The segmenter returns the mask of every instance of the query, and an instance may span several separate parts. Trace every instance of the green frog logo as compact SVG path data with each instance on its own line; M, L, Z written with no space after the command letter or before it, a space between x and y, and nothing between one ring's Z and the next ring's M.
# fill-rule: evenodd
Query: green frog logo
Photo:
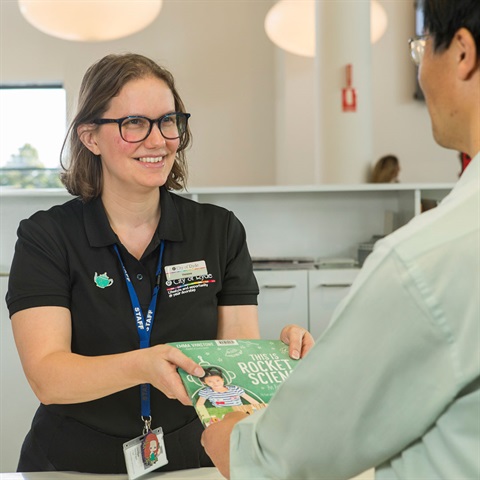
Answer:
M95 271L94 281L97 287L101 288L103 289L112 285L114 281L112 280L114 279L109 278L106 272L104 274L98 275Z

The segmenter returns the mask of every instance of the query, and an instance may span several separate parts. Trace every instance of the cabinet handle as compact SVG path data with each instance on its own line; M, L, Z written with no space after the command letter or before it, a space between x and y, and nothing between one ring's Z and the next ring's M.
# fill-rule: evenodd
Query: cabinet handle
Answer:
M0 272L0 277L9 277L9 273L7 272Z
M282 285L280 284L276 285L272 285L268 284L266 285L262 285L261 288L274 289L287 289L296 288L296 285L292 284L286 284Z
M351 283L340 283L336 284L332 283L323 283L317 286L320 286L318 287L335 288L344 288L349 287L353 284Z

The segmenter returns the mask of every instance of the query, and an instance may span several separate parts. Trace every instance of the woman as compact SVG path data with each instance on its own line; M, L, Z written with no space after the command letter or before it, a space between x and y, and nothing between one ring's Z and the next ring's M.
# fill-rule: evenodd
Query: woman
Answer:
M371 183L398 183L399 181L398 177L400 172L400 168L399 161L397 157L393 155L385 155L378 160L372 172L371 177Z
M21 451L18 471L62 470L107 473L126 472L122 444L160 425L163 429L169 470L212 465L199 443L202 427L176 372L177 366L194 375L203 375L203 369L166 342L211 338L259 338L256 301L258 291L242 225L231 212L216 206L202 205L169 192L185 187L186 175L185 150L191 142L188 117L170 73L142 55L108 55L88 69L81 85L78 112L69 129L69 163L61 177L68 191L79 198L34 215L20 224L7 298L16 343L27 379L41 402ZM306 353L313 340L300 328L290 326L281 333L291 351Z

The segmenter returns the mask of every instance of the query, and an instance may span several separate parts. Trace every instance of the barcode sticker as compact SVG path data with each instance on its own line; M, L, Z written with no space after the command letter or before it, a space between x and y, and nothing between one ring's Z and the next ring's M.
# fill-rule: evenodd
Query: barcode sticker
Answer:
M238 345L238 342L235 340L215 340L216 345L219 346L227 346Z

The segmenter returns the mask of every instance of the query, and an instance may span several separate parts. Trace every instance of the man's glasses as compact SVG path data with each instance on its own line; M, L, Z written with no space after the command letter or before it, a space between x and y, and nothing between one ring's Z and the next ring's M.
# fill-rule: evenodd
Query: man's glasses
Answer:
M415 65L419 66L423 58L424 53L425 49L427 35L421 35L409 39L410 52L412 60L415 64Z
M96 119L92 122L98 125L113 123L118 123L120 134L123 140L129 143L137 143L146 139L150 134L155 123L157 125L162 135L165 139L172 140L180 138L186 132L188 120L191 115L189 113L173 112L162 116L157 119L153 120L143 116L129 116L117 119Z

